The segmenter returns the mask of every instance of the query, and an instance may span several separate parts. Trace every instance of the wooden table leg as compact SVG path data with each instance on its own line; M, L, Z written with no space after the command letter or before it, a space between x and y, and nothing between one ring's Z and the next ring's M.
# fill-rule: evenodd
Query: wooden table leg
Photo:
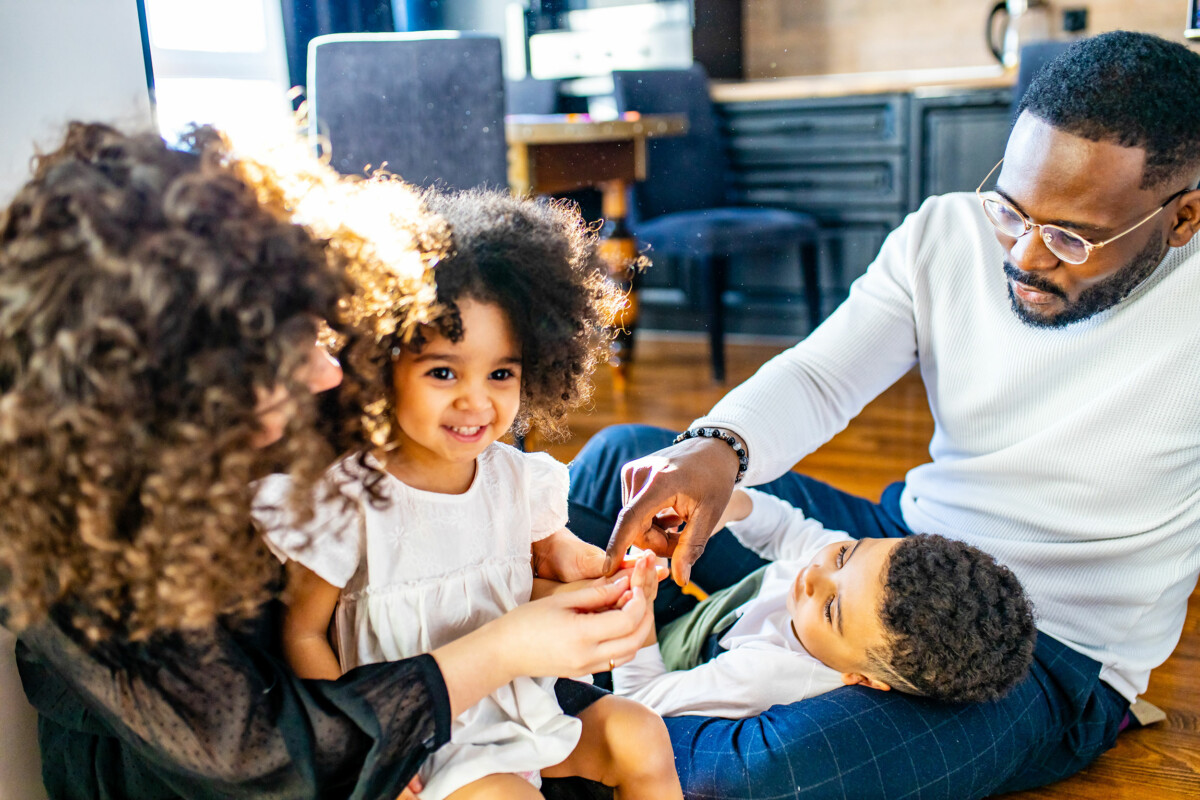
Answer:
M636 242L626 223L628 182L621 180L611 180L601 184L602 210L605 220L600 246L602 255L607 263L610 278L623 290L627 299L624 309L612 320L613 334L609 363L613 370L613 383L615 394L625 394L628 378L628 367L632 359L635 328L638 314L638 308L634 280L636 272L637 252Z

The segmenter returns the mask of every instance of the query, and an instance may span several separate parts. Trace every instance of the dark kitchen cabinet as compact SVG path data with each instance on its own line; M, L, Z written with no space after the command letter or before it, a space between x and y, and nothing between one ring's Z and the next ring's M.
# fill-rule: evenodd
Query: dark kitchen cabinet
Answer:
M928 196L957 191L973 191L1003 155L1011 123L1011 90L1001 89L965 91L924 95L915 93L912 100L911 159L914 175L909 187L910 209L914 209Z
M814 214L822 226L819 272L823 311L828 314L845 299L851 282L865 272L888 233L929 194L972 189L1001 156L1008 131L1009 90L975 90L933 94L896 93L825 98L727 102L718 104L727 133L735 198L740 203L785 207ZM803 337L807 332L798 263L795 257L734 259L729 289L724 296L729 332ZM661 258L642 277L643 324L651 329L704 330L698 287L686 284L687 271Z

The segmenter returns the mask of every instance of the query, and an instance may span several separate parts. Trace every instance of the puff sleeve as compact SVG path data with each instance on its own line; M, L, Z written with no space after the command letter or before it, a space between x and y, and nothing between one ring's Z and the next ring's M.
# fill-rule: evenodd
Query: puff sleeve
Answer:
M531 513L531 541L537 541L566 526L567 520L567 497L569 485L569 474L566 466L545 453L525 454L525 477Z
M282 561L296 561L332 585L343 589L356 572L363 554L363 520L356 500L331 490L332 482L317 487L320 499L314 502L314 517L306 523L298 523L288 504L293 483L288 476L275 473L257 482L253 513L272 552Z

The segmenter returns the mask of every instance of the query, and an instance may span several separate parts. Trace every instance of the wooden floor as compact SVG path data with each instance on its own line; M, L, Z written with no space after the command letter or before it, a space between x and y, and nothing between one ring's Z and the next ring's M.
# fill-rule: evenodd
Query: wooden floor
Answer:
M1168 720L1150 727L1125 731L1114 748L1076 777L1044 789L1005 795L1005 800L1123 800L1200 798L1200 631L1200 594L1192 596L1181 642L1173 656L1153 674L1145 698L1167 712ZM626 398L614 398L608 371L598 374L593 408L571 417L572 438L552 445L531 436L529 448L546 450L565 462L570 460L594 432L612 423L641 422L680 430L705 411L730 388L751 375L759 365L783 348L759 345L729 344L729 382L723 387L711 383L704 340L643 336L639 341ZM932 424L920 378L913 372L875 401L842 433L798 465L797 469L850 492L877 499L887 484L903 477L908 468L927 461Z

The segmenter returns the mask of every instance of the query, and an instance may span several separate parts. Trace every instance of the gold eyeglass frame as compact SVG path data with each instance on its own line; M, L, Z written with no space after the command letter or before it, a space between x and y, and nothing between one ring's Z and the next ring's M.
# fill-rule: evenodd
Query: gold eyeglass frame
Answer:
M1102 242L1092 242L1079 234L1054 224L1033 223L1027 216L996 192L989 192L994 197L985 197L982 188L1003 162L1003 157L986 175L975 191L985 217L993 227L1006 237L1013 235L1001 229L986 211L986 204L989 200L999 203L1012 211L1024 223L1024 230L1013 238L1020 239L1034 229L1038 229L1043 242L1052 253L1061 260L1074 265L1085 264L1093 252L1115 241L1142 226L1169 205L1175 199L1192 190L1186 188L1175 193L1168 198L1158 207L1132 226ZM1073 261L1052 249L1050 240L1046 233L1046 229L1057 231L1066 236L1082 242L1085 248L1085 255L1081 261Z

